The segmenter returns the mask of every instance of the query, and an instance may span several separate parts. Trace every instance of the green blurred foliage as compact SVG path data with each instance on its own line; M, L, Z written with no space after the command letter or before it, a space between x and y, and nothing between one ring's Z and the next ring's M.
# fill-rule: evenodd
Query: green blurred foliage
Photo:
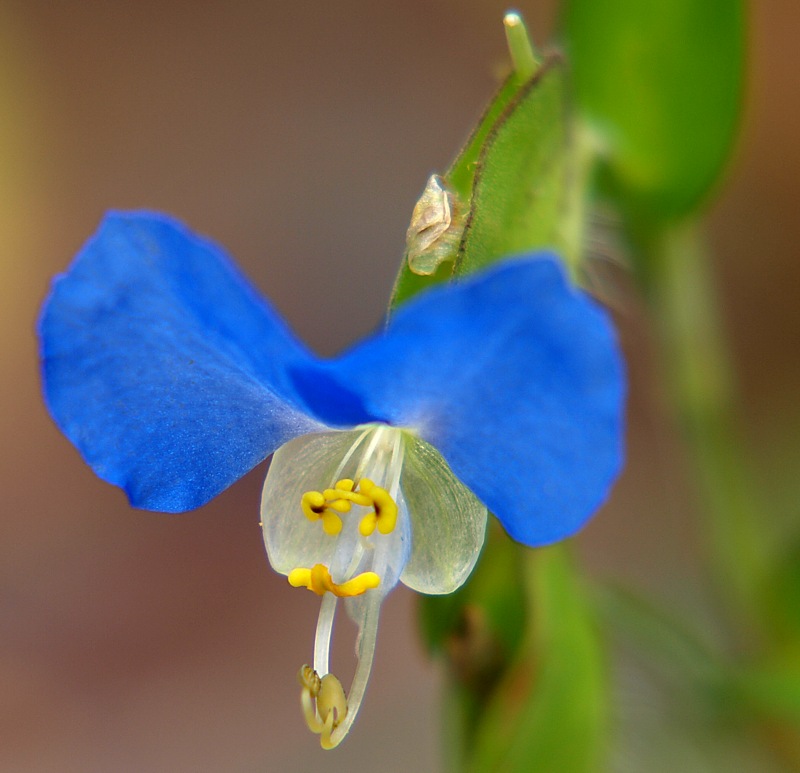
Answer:
M570 78L559 57L548 57L530 77L517 73L506 80L444 178L454 196L464 230L448 261L431 277L414 276L404 263L395 286L394 305L429 285L485 268L506 255L547 247L560 250L574 278L581 278L588 207L594 193L613 200L624 216L636 264L671 366L668 388L686 434L710 537L709 561L728 607L719 613L725 633L718 641L704 642L695 621L619 594L591 595L566 546L524 551L493 529L475 577L453 597L422 601L422 623L428 646L448 659L450 689L447 703L455 769L472 771L597 771L628 755L652 769L666 770L684 754L685 770L727 770L733 762L748 771L800 762L795 724L800 716L800 627L796 610L800 592L797 551L790 551L764 588L766 558L761 514L734 421L735 389L696 215L723 171L734 141L742 105L745 11L738 0L660 0L656 2L568 0L563 14ZM596 620L601 612L604 630L615 634L614 654L624 650L646 663L646 680L661 706L651 717L628 714L623 730L612 731L608 649ZM758 743L778 735L782 742L771 746ZM652 749L643 748L636 735L652 740ZM615 700L628 699L616 685Z
M768 580L765 595L765 610L769 625L771 636L781 649L791 649L800 664L800 541L795 536L795 541L786 548L775 562L773 570Z
M528 598L528 639L519 656L510 666L486 706L474 745L474 755L467 769L471 771L503 771L507 773L528 773L532 770L592 773L603 768L608 745L609 702L605 655L582 579L576 570L567 546L563 544L526 552L524 566Z
M425 643L432 654L442 655L447 659L450 700L447 707L452 763L455 771L464 767L463 757L472 756L472 745L484 708L508 664L514 660L523 641L528 618L522 562L523 548L508 537L496 521L491 519L483 553L467 583L454 593L446 596L421 597L419 605L421 629Z
M604 161L604 188L641 219L655 222L679 218L695 211L716 181L728 159L741 114L745 41L743 3L736 0L603 0L565 0L562 22L565 43L572 72L575 104L599 135Z

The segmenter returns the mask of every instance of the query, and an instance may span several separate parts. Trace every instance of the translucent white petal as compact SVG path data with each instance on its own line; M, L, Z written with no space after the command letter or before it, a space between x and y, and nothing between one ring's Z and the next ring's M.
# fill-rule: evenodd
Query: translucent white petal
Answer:
M311 567L318 563L328 566L334 582L342 582L363 571L375 571L382 580L375 592L383 597L397 582L409 554L410 528L401 492L396 491L399 515L396 528L387 536L376 531L368 538L361 537L358 526L363 510L355 505L350 512L340 514L343 524L340 534L334 537L326 534L320 521L310 521L303 515L300 504L303 493L331 488L341 478L357 479L361 475L375 479L378 485L391 485L382 476L393 467L390 451L388 460L385 451L394 447L394 439L390 433L398 433L397 449L402 447L397 429L369 427L360 430L318 433L299 437L282 446L273 457L263 488L261 510L264 538L270 562L275 570L287 576L296 567ZM397 489L398 466L392 488ZM361 607L358 599L350 606ZM362 613L353 609L357 619Z
M310 567L318 563L330 565L333 550L337 541L325 533L320 522L311 522L303 515L300 504L302 496L307 491L321 490L330 486L346 474L337 472L350 449L363 433L356 431L334 431L301 436L285 444L274 454L265 482L262 494L261 511L264 538L270 563L275 571L287 575L296 567Z
M402 491L398 491L397 502L399 513L396 529L389 535L375 535L370 539L378 538L370 569L377 572L382 579L380 587L364 595L344 599L345 607L351 619L363 630L370 598L377 594L384 596L397 584L408 560L411 546L410 521ZM358 652L359 645L357 641L356 647Z
M456 478L443 458L431 445L409 433L404 433L405 454L401 479L401 486L411 523L411 554L399 580L412 589L427 594L443 594L452 592L466 580L477 560L484 540L487 520L487 510L472 493Z

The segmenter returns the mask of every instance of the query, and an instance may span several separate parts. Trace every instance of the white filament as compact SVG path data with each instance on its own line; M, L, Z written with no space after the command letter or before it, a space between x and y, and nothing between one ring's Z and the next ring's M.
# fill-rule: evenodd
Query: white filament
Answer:
M314 645L314 669L320 676L329 673L329 657L333 625L338 598L332 594L327 593L323 598L320 607Z

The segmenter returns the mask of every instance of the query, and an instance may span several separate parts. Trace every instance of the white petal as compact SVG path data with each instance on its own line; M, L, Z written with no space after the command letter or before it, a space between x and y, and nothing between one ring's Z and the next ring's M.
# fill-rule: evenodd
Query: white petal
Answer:
M487 520L487 510L474 495L456 478L443 458L430 444L408 433L404 433L405 451L401 485L411 524L411 555L399 580L415 591L431 594L445 594L454 591L467 579L478 558L484 540Z
M311 567L317 563L330 564L336 540L324 532L320 521L311 522L303 514L300 503L303 494L308 491L324 489L333 485L337 479L346 476L337 472L345 456L362 433L361 431L332 431L297 437L286 444L273 455L262 493L261 512L264 539L270 563L275 571L287 575L296 567Z

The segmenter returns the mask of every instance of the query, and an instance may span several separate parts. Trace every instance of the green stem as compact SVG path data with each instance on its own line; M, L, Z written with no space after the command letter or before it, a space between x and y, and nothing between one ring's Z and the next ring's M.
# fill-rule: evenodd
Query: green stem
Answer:
M577 564L572 543L567 541L527 553L527 574L533 605L532 623L535 633L534 658L539 661L537 695L533 701L538 704L528 715L529 720L538 719L538 743L535 730L527 732L528 740L523 746L528 764L533 760L544 758L553 761L540 769L552 771L556 760L563 770L590 772L602 769L609 735L609 690L605 648L599 631L596 613L587 594L584 576Z
M694 462L710 537L710 550L720 585L729 592L731 602L755 617L758 611L758 598L766 567L766 541L763 516L751 484L750 474L737 430L734 380L717 309L717 299L705 247L696 223L663 230L659 237L649 243L650 263L654 268L649 285L661 331L674 400Z
M600 638L581 574L576 568L571 545L563 543L525 552L522 557L523 581L528 605L526 638L513 662L508 665L497 687L486 701L469 758L468 773L487 773L501 770L505 773L546 773L563 770L572 773L592 773L603 768L608 735L608 689L604 648Z

